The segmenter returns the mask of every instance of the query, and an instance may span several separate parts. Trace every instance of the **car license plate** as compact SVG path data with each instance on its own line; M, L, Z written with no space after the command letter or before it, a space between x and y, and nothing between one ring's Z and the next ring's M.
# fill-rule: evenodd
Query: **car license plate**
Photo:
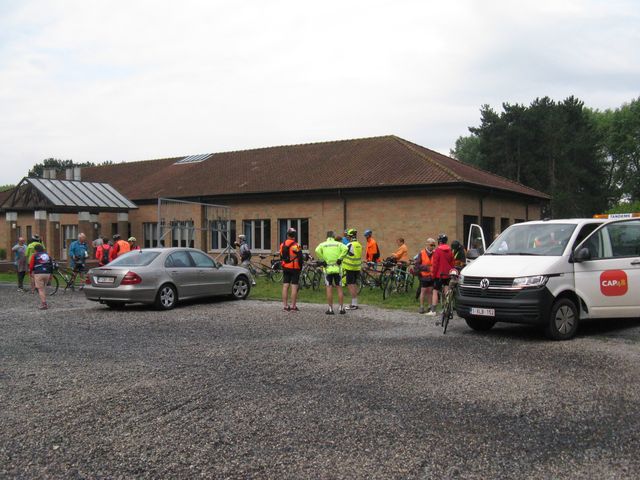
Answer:
M110 284L114 283L115 279L114 277L96 277L97 284L98 283L104 284L103 283Z
M485 316L495 317L495 309L485 308L480 308L472 307L470 312L472 315Z

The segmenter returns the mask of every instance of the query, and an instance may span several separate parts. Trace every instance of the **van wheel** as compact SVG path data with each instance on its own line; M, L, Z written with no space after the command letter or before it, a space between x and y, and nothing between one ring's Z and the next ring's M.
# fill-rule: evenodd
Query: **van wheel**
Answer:
M168 284L163 284L160 288L157 293L155 303L155 307L160 310L169 310L175 307L177 300L177 294L176 290L172 285Z
M468 326L472 329L478 331L487 331L491 329L495 325L496 321L495 320L479 318L466 318L465 320Z
M567 340L572 338L576 334L579 323L579 313L574 302L566 298L561 298L553 304L548 322L545 331L547 337L554 340Z

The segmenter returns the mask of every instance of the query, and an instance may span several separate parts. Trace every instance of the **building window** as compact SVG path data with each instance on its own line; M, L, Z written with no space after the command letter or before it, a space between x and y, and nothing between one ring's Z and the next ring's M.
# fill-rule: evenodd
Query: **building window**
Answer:
M232 245L236 238L236 220L229 220L227 221L214 221L211 225L211 250L222 250Z
M21 236L21 226L16 226L16 238L20 238ZM26 239L27 241L31 239Z
M505 217L501 218L501 232L507 229L510 225L510 223L509 218L503 218Z
M32 226L26 226L26 239L27 243L29 243L31 242L32 234Z
M514 219L514 223L524 223L525 220L523 219Z
M128 223L127 230L127 232L119 232L118 229L118 223L117 222L111 224L112 228L112 235L119 234L123 240L126 240L131 237L131 223Z
M271 247L271 231L270 220L243 220L243 232L246 238L247 243L252 250L261 250L270 251Z
M193 221L171 221L172 239L172 247L186 247L193 248L194 244L195 230Z
M153 248L158 246L158 238L162 236L158 234L158 223L143 223L143 248ZM164 247L165 243L164 238L160 238L160 246Z
M303 250L308 250L309 238L309 219L279 219L279 242L281 243L285 241L287 237L287 230L292 227L296 230L297 234L296 239L302 246Z

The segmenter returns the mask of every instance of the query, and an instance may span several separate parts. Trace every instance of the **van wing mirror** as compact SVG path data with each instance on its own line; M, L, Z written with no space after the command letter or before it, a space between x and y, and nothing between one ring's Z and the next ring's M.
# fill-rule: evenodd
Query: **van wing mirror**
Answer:
M588 248L586 247L582 247L575 251L573 257L574 262L578 263L592 259L591 258L591 254Z
M479 251L477 249L473 248L469 250L468 250L466 255L467 259L472 260L473 260L477 259L480 255Z

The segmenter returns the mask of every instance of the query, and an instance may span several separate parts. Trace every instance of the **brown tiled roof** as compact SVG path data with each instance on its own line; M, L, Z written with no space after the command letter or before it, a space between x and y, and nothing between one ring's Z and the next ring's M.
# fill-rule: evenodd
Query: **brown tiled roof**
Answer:
M107 182L133 201L166 197L188 197L234 195L252 193L311 191L334 189L345 189L440 185L445 184L470 184L545 199L549 197L545 194L504 178L475 168L392 135L379 137L265 148L250 150L215 153L200 163L176 164L182 157L124 163L82 168L82 180Z

